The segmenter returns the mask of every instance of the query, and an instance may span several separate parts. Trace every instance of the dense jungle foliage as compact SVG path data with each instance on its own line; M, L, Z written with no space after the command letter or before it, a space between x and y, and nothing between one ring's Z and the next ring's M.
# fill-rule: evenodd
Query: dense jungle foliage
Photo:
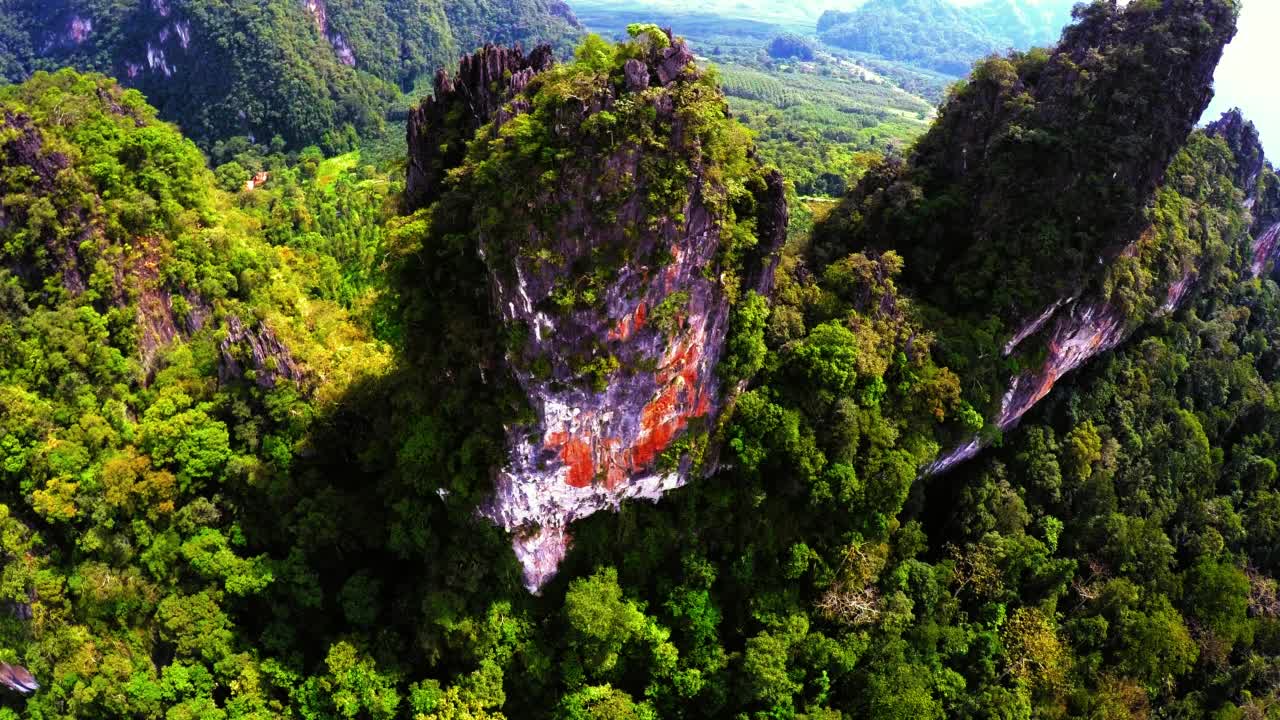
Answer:
M916 217L953 218L963 209L919 198L961 196L930 162L851 162L870 169L863 190L889 178L908 191L887 221L858 189L843 209L793 202L792 227L771 300L749 294L734 308L724 376L744 384L721 428L720 469L655 503L633 502L573 525L574 545L557 578L536 597L524 591L507 536L474 514L504 456L503 427L528 413L501 374L511 338L496 332L476 236L509 233L524 189L556 187L558 167L593 167L557 131L569 101L619 82L641 39L613 45L591 37L572 61L534 82L530 114L479 137L437 209L398 217L401 171L287 142L223 142L212 170L197 147L132 91L103 76L64 70L0 90L0 660L29 667L42 687L28 698L0 690L0 718L360 718L413 720L691 718L1265 718L1280 714L1280 554L1280 394L1280 285L1248 273L1257 219L1280 219L1275 174L1247 175L1261 151L1202 131L1170 140L1159 187L1102 198L1139 228L1135 253L1093 282L1144 325L1124 346L1067 380L1002 443L954 474L922 480L920 471L944 449L983 429L985 407L972 388L993 386L999 361L947 347L954 336L999 345L999 308L979 313L979 297L1034 290L1035 263L986 267L999 249L967 243L981 277L922 265L935 247L873 241L864 221L917 230ZM693 88L690 146L658 144L644 106L595 120L587 149L615 148L640 140L711 161L727 188L747 182L749 139L708 77ZM999 99L1024 137L1057 130L1024 89L1042 78L1043 54L1019 53L980 65L913 151L918 159L967 145L965 114L982 92ZM1160 5L1185 28L1220 22L1230 0L1152 0L1121 11L1098 5L1075 32L1122 25ZM1093 153L1111 131L1117 168L1163 153L1093 123L1057 137ZM1185 34L1142 31L1151 75L1137 74L1132 96L1163 97L1179 90L1156 82L1160 51L1179 55ZM1190 269L1198 278L1189 303L1162 314L1152 293ZM1099 239L1043 234L1033 242L1091 258ZM1028 185L1029 211L1076 197L1057 185ZM1033 152L1002 157L1009 184L1043 168ZM959 298L968 314L939 319L940 298ZM1091 62L1131 57L1129 35ZM1038 252L1011 245L1004 261Z
M373 268L383 248L378 222L389 187L348 172L322 180L313 176L320 164L305 157L289 168L279 156L261 160L272 174L272 188L235 199L221 190L197 147L155 116L136 91L123 91L110 80L67 70L0 91L4 122L3 312L0 372L5 522L6 653L26 645L26 663L42 668L42 694L26 706L23 717L275 715L281 704L262 691L272 672L232 619L276 580L306 570L293 559L294 571L246 543L265 495L284 477L314 418L336 402L346 387L389 366L390 354L369 328ZM255 359L253 343L269 351Z
M204 0L152 0L122 3L111 0L13 0L0 5L0 78L19 83L35 71L66 67L106 73L143 92L162 117L181 126L185 134L207 149L220 140L249 135L267 141L279 135L291 150L318 143L331 152L354 147L358 136L381 132L386 111L421 78L453 63L460 52L487 41L522 42L554 41L569 45L578 25L569 8L558 0L449 0L394 0L372 3L349 0L257 0L229 3Z

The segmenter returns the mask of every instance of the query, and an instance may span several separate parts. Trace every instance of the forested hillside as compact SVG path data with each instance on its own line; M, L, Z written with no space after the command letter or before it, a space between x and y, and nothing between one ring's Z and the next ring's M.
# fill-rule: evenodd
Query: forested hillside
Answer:
M459 53L485 42L557 42L571 47L578 22L561 0L395 0L373 3L344 0L255 0L227 3L204 0L148 0L122 3L103 0L14 0L0 5L0 75L18 83L37 70L52 70L66 66L106 73L143 92L164 119L180 124L185 133L208 150L217 140L250 135L264 144L279 136L290 149L318 143L333 150L353 146L357 134L377 133L383 126L385 112L415 81L456 60Z
M354 178L339 178L333 199L300 169L272 167L274 191L248 196L243 210L219 189L196 146L163 122L138 94L99 76L64 71L1 90L3 225L0 235L0 446L3 457L3 655L33 667L43 686L21 717L267 717L283 709L266 656L240 621L271 585L307 568L256 545L264 499L285 479L315 419L337 403L347 388L385 371L391 354L350 311L368 304L370 283L355 271L380 251L381 237L360 232L361 222L377 222L387 188L357 189ZM11 697L0 715L18 717Z
M1022 49L1051 44L1057 41L1061 29L1071 21L1072 11L1078 0L987 0L970 8L982 21L990 33L1003 44L998 50L1006 50L1010 48Z
M224 142L216 168L141 96L104 76L63 69L0 90L0 718L267 718L413 720L811 719L1268 718L1280 710L1280 472L1280 184L1251 123L1237 112L1196 129L1212 91L1212 71L1237 26L1238 0L1137 0L1085 6L1056 48L987 58L950 92L929 131L902 154L868 143L841 203L805 202L760 147L783 148L787 126L757 142L738 118L769 125L770 110L734 110L721 85L764 88L760 76L701 67L688 42L651 24L633 24L616 43L589 35L566 61L550 47L481 47L435 76L434 92L408 112L408 158L392 173L358 154ZM827 93L859 85L819 82L783 92Z

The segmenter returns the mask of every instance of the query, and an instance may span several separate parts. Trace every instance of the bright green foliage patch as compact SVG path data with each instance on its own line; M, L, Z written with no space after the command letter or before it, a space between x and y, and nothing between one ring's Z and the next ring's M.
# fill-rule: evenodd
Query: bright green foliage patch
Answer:
M294 575L283 555L273 555L247 538L263 495L275 493L299 452L312 419L353 381L386 366L386 352L350 322L334 298L326 299L317 254L270 246L258 233L264 223L281 230L276 221L234 208L194 145L158 119L136 91L124 91L106 78L63 71L0 91L5 124L0 143L23 156L3 173L4 213L17 221L0 230L0 471L4 545L3 600L31 607L31 621L0 621L0 653L33 669L44 688L27 705L28 714L44 717L169 716L261 715L279 707L263 668L233 616ZM282 379L270 388L219 375L223 321L234 314L251 328L271 327L306 374L301 384Z

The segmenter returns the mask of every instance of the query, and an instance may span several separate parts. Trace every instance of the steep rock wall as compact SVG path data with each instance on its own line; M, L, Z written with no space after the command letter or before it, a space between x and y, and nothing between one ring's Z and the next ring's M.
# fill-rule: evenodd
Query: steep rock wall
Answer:
M722 97L700 74L683 42L668 36L640 38L631 48L639 55L617 65L607 79L579 69L554 69L544 47L528 54L490 46L463 60L458 76L439 75L436 95L411 115L409 142L412 149L406 203L410 210L443 197L446 208L461 194L477 197L475 240L486 269L491 308L498 324L510 337L503 362L532 409L532 421L507 426L507 462L495 472L495 493L479 512L510 532L530 590L537 591L554 573L569 545L569 523L633 498L656 500L695 477L727 392L715 371L725 346L733 301L747 291L767 294L788 221L784 182L777 171L764 172L746 145L718 150L729 122ZM508 127L546 143L538 152L517 147ZM739 252L729 252L743 231L754 236ZM475 134L477 140L463 159L462 145Z
M1046 313L1057 318L1046 342L1047 356L1039 368L1015 375L1003 397L998 414L990 422L1002 432L1014 428L1022 417L1051 392L1056 383L1065 375L1079 368L1095 356L1115 348L1127 338L1133 330L1121 311L1106 301L1079 302L1075 299L1067 299L1052 306ZM924 470L926 475L941 474L974 457L990 443L985 438L976 437L946 453ZM1165 307L1176 307L1185 296L1189 283L1182 282L1169 287ZM1020 332L1024 337L1037 334L1050 318L1043 315L1030 322ZM1007 348L1006 355L1011 353L1013 348Z
M304 0L305 6L315 21L318 32L327 40L342 63L350 67L356 67L356 57L354 51L341 32L331 29L328 18L328 9L324 0Z
M1250 274L1255 277L1261 277L1269 264L1276 260L1277 253L1280 249L1280 223L1276 223L1267 228L1255 241L1250 264Z

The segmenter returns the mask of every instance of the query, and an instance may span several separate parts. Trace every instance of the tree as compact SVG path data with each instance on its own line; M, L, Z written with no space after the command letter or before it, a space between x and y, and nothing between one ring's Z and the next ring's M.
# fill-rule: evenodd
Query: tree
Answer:
M505 701L502 670L494 663L487 660L482 662L480 668L464 678L458 683L441 692L439 682L429 681L418 686L414 693L412 703L416 712L415 720L505 720L505 715L493 709L501 707Z
M314 709L329 708L339 717L349 718L366 717L376 720L388 720L394 717L401 700L395 689L395 679L379 672L374 663L350 643L340 642L330 647L325 662L329 674L318 678L309 679L303 691Z
M1216 562L1209 558L1203 558L1186 573L1185 581L1186 593L1185 599L1188 615L1194 618L1218 639L1230 646L1240 643L1247 644L1252 642L1253 628L1248 616L1251 589L1249 580L1244 571L1231 564Z
M561 700L555 716L559 720L657 720L658 716L652 707L645 703L636 704L629 695L606 684L606 685L587 687L567 695Z
M1198 649L1178 612L1171 605L1167 597L1156 595L1148 599L1141 608L1124 609L1117 619L1117 657L1120 670L1144 684L1150 693L1157 694L1171 682L1190 671L1199 655Z
M808 633L808 620L802 615L793 615L778 628L757 634L748 640L743 658L743 671L747 690L755 701L773 713L789 713L794 704L794 697L804 689L803 671L793 667L791 659L793 647L802 641Z
M764 337L764 332L769 316L767 301L754 291L749 291L739 304L734 307L725 353L719 368L721 375L731 382L739 382L749 379L763 368L768 352Z
M565 596L564 615L570 634L569 645L579 653L585 670L590 676L605 677L612 673L619 663L621 654L628 644L638 639L645 625L645 616L634 603L623 598L615 568L608 567L599 569L589 577L574 580Z
M808 382L813 390L828 397L847 395L852 391L857 380L856 364L858 357L858 340L849 329L838 323L825 323L814 328L805 340L791 355L791 362L799 376Z
M215 174L219 187L228 192L237 192L243 189L252 174L237 162L232 161L216 167Z
M865 698L867 717L877 720L937 720L945 716L943 707L930 688L931 674L928 669L908 663L894 663L887 666L873 669L867 680Z

